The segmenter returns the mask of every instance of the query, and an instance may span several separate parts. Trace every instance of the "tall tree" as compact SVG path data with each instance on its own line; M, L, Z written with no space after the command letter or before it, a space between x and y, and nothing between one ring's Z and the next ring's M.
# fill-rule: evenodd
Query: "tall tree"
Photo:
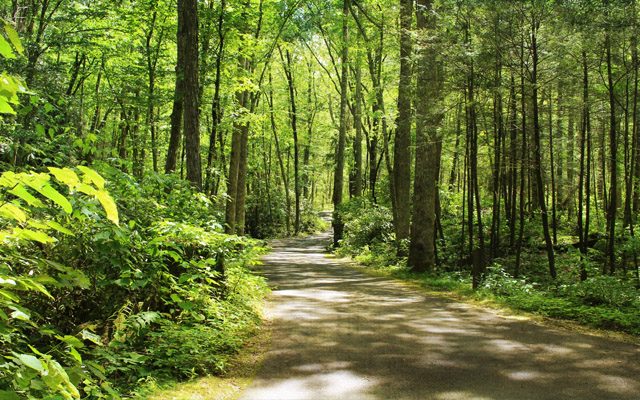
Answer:
M393 208L395 232L398 245L398 252L403 253L401 242L409 237L410 231L411 201L410 197L411 179L411 150L410 152L412 117L411 107L412 89L412 40L413 0L400 0L400 72L398 88L398 112L394 148L394 158L393 179L395 192L391 194L395 200L392 204Z
M436 30L437 21L432 0L418 0L416 10L416 26L420 39L417 45L418 62L417 66L416 109L416 145L413 211L408 263L409 267L416 271L427 271L435 269L436 200L438 196L438 171L440 155L437 147L440 141L439 128L443 115L443 95L444 73L442 62L439 58L440 51Z
M342 21L342 42L341 63L340 86L340 114L338 138L335 154L335 165L333 185L333 195L334 217L332 222L334 233L334 246L338 246L343 237L344 223L341 219L340 214L336 212L342 203L343 197L345 154L347 128L348 76L349 48L349 26L350 0L343 0Z

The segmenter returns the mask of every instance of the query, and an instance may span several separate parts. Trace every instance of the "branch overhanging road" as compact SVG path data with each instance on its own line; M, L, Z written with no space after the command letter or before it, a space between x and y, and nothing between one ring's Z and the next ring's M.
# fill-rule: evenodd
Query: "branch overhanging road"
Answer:
M347 266L339 260L327 258L324 249L330 241L329 233L308 238L281 240L273 243L273 252L264 259L264 274L274 290L266 312L272 321L272 344L253 383L243 394L241 400L299 400L450 399L541 400L545 399L616 400L640 400L640 348L634 345L544 326L528 321L501 316L496 312L437 297L429 297L388 278L369 276Z

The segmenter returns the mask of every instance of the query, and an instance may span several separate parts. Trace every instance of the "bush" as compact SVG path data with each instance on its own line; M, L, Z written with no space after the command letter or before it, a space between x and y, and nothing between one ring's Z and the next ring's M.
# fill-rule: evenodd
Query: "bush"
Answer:
M391 211L385 207L373 203L369 200L362 197L350 201L343 204L338 211L339 216L345 224L344 240L341 244L343 248L350 249L354 253L358 253L360 249L378 244L387 243L392 243L394 239L394 231Z
M612 276L595 276L577 284L568 290L568 295L576 298L582 303L586 305L605 305L615 307L626 307L635 304L640 305L640 294L636 288L628 281L624 281Z
M523 279L518 279L514 278L501 266L497 264L493 264L492 266L488 267L482 283L482 288L490 292L499 296L509 296L519 294L530 294L533 292L534 288L532 284L528 283Z
M1 351L7 362L0 366L0 388L10 388L9 396L41 398L54 394L67 398L118 398L118 393L133 389L138 379L152 375L179 378L189 376L188 370L211 373L220 372L225 357L237 350L242 341L258 322L257 309L266 287L263 280L250 274L247 268L263 249L255 240L223 234L211 200L191 190L189 185L172 176L148 175L140 184L128 175L101 164L100 171L111 179L106 181L93 170L79 166L80 175L71 169L51 169L50 174L4 174L0 177L4 205L0 210L0 233L8 244L1 249L0 285L6 294L0 305L11 314L0 313L0 327L7 333L0 337ZM194 349L199 344L213 347L206 348L210 363L197 358ZM172 346L182 347L186 358L167 357ZM198 360L200 370L185 364L188 358Z

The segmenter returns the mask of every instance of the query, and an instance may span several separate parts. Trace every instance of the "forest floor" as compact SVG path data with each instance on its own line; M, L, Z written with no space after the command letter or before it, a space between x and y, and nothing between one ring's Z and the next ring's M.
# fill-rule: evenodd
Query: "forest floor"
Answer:
M270 341L257 375L241 395L241 400L374 399L637 399L640 392L640 347L636 344L576 332L442 297L429 295L394 279L367 274L350 267L347 262L327 257L325 250L330 241L329 234L274 241L272 253L265 257L262 271L274 289L267 308L267 317L270 322Z

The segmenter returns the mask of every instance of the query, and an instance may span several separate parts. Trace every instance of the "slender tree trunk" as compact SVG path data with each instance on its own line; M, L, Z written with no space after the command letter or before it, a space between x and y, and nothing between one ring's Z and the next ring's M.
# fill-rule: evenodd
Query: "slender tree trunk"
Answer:
M554 148L553 116L552 100L551 93L549 93L549 108L548 112L549 122L549 146L550 176L551 180L550 182L551 202L551 209L552 211L551 216L552 238L554 246L557 244L557 216L556 212L557 204L557 191L558 187L556 183L556 172L555 168L556 166L555 162L556 158Z
M458 174L458 169L460 146L460 140L462 133L461 121L462 117L462 102L459 102L457 109L456 116L456 135L452 165L449 178L448 186L450 191L452 191L456 185Z
M338 140L335 156L335 165L333 189L333 199L334 215L332 220L335 247L339 246L340 242L343 238L344 224L338 211L343 199L344 172L347 123L348 77L349 43L349 30L348 25L350 4L350 0L343 0L342 31L341 77L340 88L340 116Z
M535 169L534 172L537 191L538 205L540 209L544 236L546 247L550 275L554 280L557 275L555 264L555 258L553 244L549 228L548 215L545 198L543 181L542 177L541 144L541 130L539 120L538 97L538 55L537 34L539 27L539 22L532 16L531 37L532 69L531 76L532 89L533 127L534 140L533 147L535 160L534 165Z
M291 55L288 49L285 52L286 56L286 60L283 58L281 50L280 52L288 84L290 103L290 119L293 137L294 153L294 188L295 206L294 233L296 234L300 233L301 214L301 205L300 201L301 195L299 169L299 152L296 103L295 94L295 86L292 71Z
M184 68L185 56L184 52L186 45L184 42L186 37L179 28L177 35L177 58L175 71L176 75L173 104L170 120L170 134L169 143L165 165L165 173L170 173L176 171L179 149L182 136L184 84ZM184 16L183 13L184 1L178 0L178 27L184 26L185 22L183 20Z
M526 98L524 46L524 38L522 38L520 45L520 77L521 111L521 129L522 137L520 163L520 177L519 200L519 224L518 239L516 243L516 257L514 269L514 277L517 278L520 276L521 268L521 255L524 236L525 214L525 197L526 181L528 173L529 161L528 157L527 130Z
M398 95L398 112L394 151L394 177L395 193L391 193L395 199L394 223L399 255L403 252L401 242L409 237L410 231L411 201L410 197L411 175L411 152L410 148L412 120L411 116L412 76L412 38L413 0L400 0L400 73Z
M358 50L356 54L355 77L355 87L354 124L355 128L354 149L354 195L357 197L361 196L363 192L362 155L362 133L363 129L362 122L362 97L361 54L361 50Z
M616 267L615 262L616 258L615 253L615 227L617 207L617 138L616 101L615 97L612 67L611 42L609 29L607 28L605 35L605 44L607 71L607 77L610 115L609 128L610 172L610 193L608 209L606 214L608 239L607 237L608 272L614 275ZM605 0L605 6L608 6L609 2Z
M276 154L284 187L284 194L286 206L286 214L285 219L287 236L289 236L291 232L290 231L291 225L290 221L291 217L291 200L289 192L289 179L285 167L280 144L277 127L276 125L273 98L273 83L271 74L269 74L269 81L270 87L268 100L271 126L274 137Z
M220 90L221 82L222 62L224 53L225 35L223 30L226 5L226 0L222 0L220 6L220 12L217 31L218 35L218 48L216 52L215 69L214 92L211 108L211 118L212 118L207 157L207 164L205 178L205 192L212 193L216 192L214 183L213 172L215 162L216 150L216 140L219 133L219 126L221 121L222 115L220 100Z
M516 225L517 215L516 217L517 194L517 177L518 173L517 162L517 131L518 127L517 120L517 103L515 85L515 79L513 73L511 73L510 84L510 102L509 107L510 111L509 134L509 148L509 188L510 207L509 218L509 245L513 250L515 243Z
M582 50L583 77L583 93L582 118L580 140L580 165L579 182L578 205L578 233L580 244L581 259L580 268L580 280L584 282L587 278L587 273L585 265L588 250L587 243L589 224L590 194L590 133L589 110L589 92L588 69L586 51ZM583 213L585 213L586 217L583 222ZM584 212L585 204L586 202L586 213ZM586 158L585 155L585 146L586 148Z
M500 50L496 48L496 61L494 75L494 96L493 103L494 139L494 160L492 190L493 194L492 211L491 242L490 255L492 259L498 255L500 244L500 215L501 207L500 203L501 177L502 162L501 155L501 147L503 132L502 98L501 89L501 72L502 68L500 56ZM495 35L498 35L497 27L500 20L496 18L495 25Z

